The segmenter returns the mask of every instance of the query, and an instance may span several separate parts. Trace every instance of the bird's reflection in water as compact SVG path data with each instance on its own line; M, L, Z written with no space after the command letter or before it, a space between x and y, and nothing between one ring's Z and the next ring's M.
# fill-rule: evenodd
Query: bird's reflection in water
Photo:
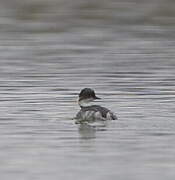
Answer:
M79 130L80 138L85 139L91 139L96 138L96 132L99 131L106 131L106 127L107 125L106 123L94 124L83 123L79 125Z

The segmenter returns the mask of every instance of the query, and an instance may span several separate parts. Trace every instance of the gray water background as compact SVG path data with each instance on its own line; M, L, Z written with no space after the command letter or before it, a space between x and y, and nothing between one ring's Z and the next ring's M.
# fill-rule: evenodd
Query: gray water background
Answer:
M93 1L89 0L76 1L70 0L35 0L31 1L23 0L0 0L0 7L0 134L0 179L5 180L67 180L71 179L92 180L174 180L175 176L175 39L175 2L171 0L154 0L150 1L122 0ZM98 96L103 97L101 104L113 110L119 116L117 121L109 122L103 127L92 128L84 126L79 126L71 119L79 109L76 101L79 91L85 87L90 87L96 90Z

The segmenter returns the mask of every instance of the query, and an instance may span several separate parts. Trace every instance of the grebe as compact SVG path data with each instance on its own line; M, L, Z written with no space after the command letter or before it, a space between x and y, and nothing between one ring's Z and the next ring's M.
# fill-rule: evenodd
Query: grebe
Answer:
M104 107L97 105L92 105L92 101L93 102L98 99L102 99L98 97L97 97L94 90L89 88L86 88L82 89L79 95L78 102L79 105L81 109L76 115L75 120L76 118L76 123L90 122L101 121L112 120L116 120L117 118L115 114L108 109Z

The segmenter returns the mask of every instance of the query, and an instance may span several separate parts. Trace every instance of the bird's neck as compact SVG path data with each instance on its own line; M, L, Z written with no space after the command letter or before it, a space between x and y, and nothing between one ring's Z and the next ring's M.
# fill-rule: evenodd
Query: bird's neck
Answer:
M94 101L91 99L84 99L86 100L82 100L78 101L79 106L82 107L86 107L90 106L95 105Z

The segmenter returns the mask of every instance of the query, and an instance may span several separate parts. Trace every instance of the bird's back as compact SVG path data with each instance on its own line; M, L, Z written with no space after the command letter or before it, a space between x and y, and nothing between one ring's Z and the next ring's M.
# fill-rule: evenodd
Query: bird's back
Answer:
M116 115L114 114L108 109L104 107L97 105L91 105L93 106L81 107L81 109L77 114L75 118L76 119L80 120L81 121L89 121L104 120L102 121L109 120L113 120L117 119Z

